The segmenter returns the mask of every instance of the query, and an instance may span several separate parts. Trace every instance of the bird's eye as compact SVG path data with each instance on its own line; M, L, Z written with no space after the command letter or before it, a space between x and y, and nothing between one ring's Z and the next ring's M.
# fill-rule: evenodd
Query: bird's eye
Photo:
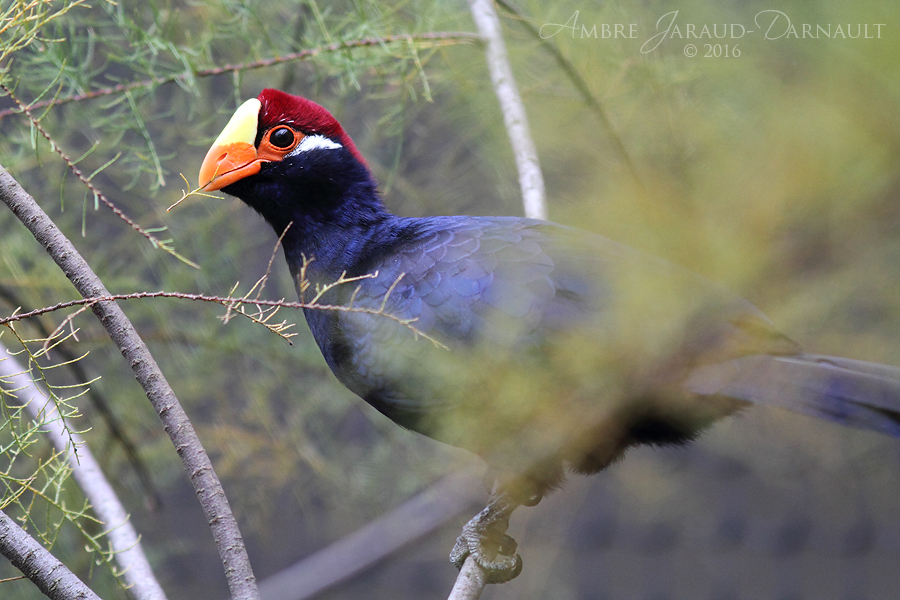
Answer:
M280 127L272 132L269 137L269 140L272 145L278 148L287 148L293 145L295 141L295 136L294 131L287 127Z

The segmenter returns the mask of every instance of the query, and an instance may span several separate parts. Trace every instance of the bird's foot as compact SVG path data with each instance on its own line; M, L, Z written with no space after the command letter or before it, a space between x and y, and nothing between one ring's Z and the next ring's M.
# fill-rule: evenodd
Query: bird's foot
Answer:
M465 525L450 555L450 560L460 570L467 557L471 555L475 561L486 573L486 583L504 583L513 579L519 575L522 569L522 559L516 552L517 544L514 539L505 533L510 515L515 506L509 506L497 501L500 498L493 498L489 505Z

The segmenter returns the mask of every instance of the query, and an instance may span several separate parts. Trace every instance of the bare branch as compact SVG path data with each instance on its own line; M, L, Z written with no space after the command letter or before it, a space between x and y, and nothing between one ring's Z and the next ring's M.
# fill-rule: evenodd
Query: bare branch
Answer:
M406 274L405 272L401 272L400 274L389 287L383 298L379 311L383 312L392 293L401 280ZM356 295L354 291L354 297Z
M400 317L385 311L383 306L377 309L347 305L320 304L316 300L322 295L317 293L316 298L309 302L291 302L283 300L266 300L229 296L225 297L183 293L158 291L160 292L139 292L128 294L109 294L64 302L27 312L19 312L0 319L0 326L32 317L76 306L88 306L93 307L99 303L126 300L153 298L174 298L219 304L242 315L287 339L295 334L280 334L287 327L281 328L281 324L267 323L273 313L268 312L253 314L247 312L241 308L243 304L253 304L258 308L264 306L278 308L309 309L367 314L383 317L394 321L408 328L416 335L443 349L448 348L442 342L415 327L416 319ZM331 289L337 285L350 283L375 276L371 275L343 278L321 288ZM224 320L231 320L226 316Z
M96 301L91 308L125 358L155 409L181 458L203 508L225 568L225 573L233 599L254 600L259 598L251 565L233 513L211 463L183 409L147 347L121 309L113 302ZM25 225L85 298L109 296L109 292L71 243L25 190L0 165L0 198Z
M497 95L516 162L523 199L525 216L532 218L547 219L547 211L544 183L536 150L529 129L526 112L514 78L503 39L500 21L492 0L469 0L469 5L480 34L486 43L485 53L492 82Z
M545 194L545 187L535 146L529 130L526 112L514 78L503 39L501 24L493 0L468 0L471 12L480 34L486 43L485 53L492 82L499 102L517 166L525 214L529 218L546 219L548 215ZM478 600L486 583L486 575L470 554L461 569L448 600Z
M276 258L278 249L282 244L285 236L292 226L294 221L290 221L280 235L273 249L264 274L257 283L258 289L254 300L259 300L264 289ZM249 296L249 292L245 295Z

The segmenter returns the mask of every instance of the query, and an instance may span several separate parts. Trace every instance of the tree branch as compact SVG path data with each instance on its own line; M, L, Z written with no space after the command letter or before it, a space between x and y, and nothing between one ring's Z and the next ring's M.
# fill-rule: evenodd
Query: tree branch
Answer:
M65 455L76 481L90 503L96 516L105 526L112 553L122 572L122 577L133 597L139 600L165 600L166 596L156 579L140 544L138 535L131 522L128 515L89 449L79 434L66 430L60 414L57 418L50 417L39 399L49 397L37 387L25 368L11 356L6 356L6 349L0 343L0 381L10 385L9 389L37 422L42 422L41 427L56 450Z
M102 191L93 184L90 177L86 177L73 161L61 148L33 115L30 108L26 106L15 96L10 88L0 82L0 87L15 103L29 119L32 127L36 130L50 143L51 149L61 157L67 166L89 191L117 216L137 232L147 239L154 247L158 247L194 268L200 267L181 255L172 248L170 243L157 238L129 217L110 200L106 196Z
M469 555L466 559L448 598L448 600L478 600L480 597L486 584L486 575L484 571L476 562L473 556Z
M0 552L47 596L53 600L101 600L98 596L60 561L35 540L6 514L0 510Z
M517 166L524 207L524 213L528 218L547 219L547 212L544 183L536 150L529 130L526 112L514 78L503 39L500 21L492 0L469 0L470 9L480 34L486 43L485 52L491 78L499 102Z
M145 344L120 308L113 302L98 302L92 305L92 309L124 356L160 418L183 462L211 528L225 571L232 597L236 599L256 600L258 596L251 565L233 513L211 463L182 407ZM109 292L72 244L38 205L0 164L0 198L25 225L42 245L83 297L109 296Z

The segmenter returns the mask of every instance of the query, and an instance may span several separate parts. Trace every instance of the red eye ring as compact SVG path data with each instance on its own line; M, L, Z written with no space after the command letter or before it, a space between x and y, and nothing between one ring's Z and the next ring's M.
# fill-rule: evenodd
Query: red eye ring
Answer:
M282 160L286 156L295 149L305 136L300 132L287 125L276 125L264 133L258 148L258 159L269 162Z
M280 149L288 149L294 146L297 140L296 132L287 126L282 126L274 129L269 133L268 138L270 144L274 147Z

